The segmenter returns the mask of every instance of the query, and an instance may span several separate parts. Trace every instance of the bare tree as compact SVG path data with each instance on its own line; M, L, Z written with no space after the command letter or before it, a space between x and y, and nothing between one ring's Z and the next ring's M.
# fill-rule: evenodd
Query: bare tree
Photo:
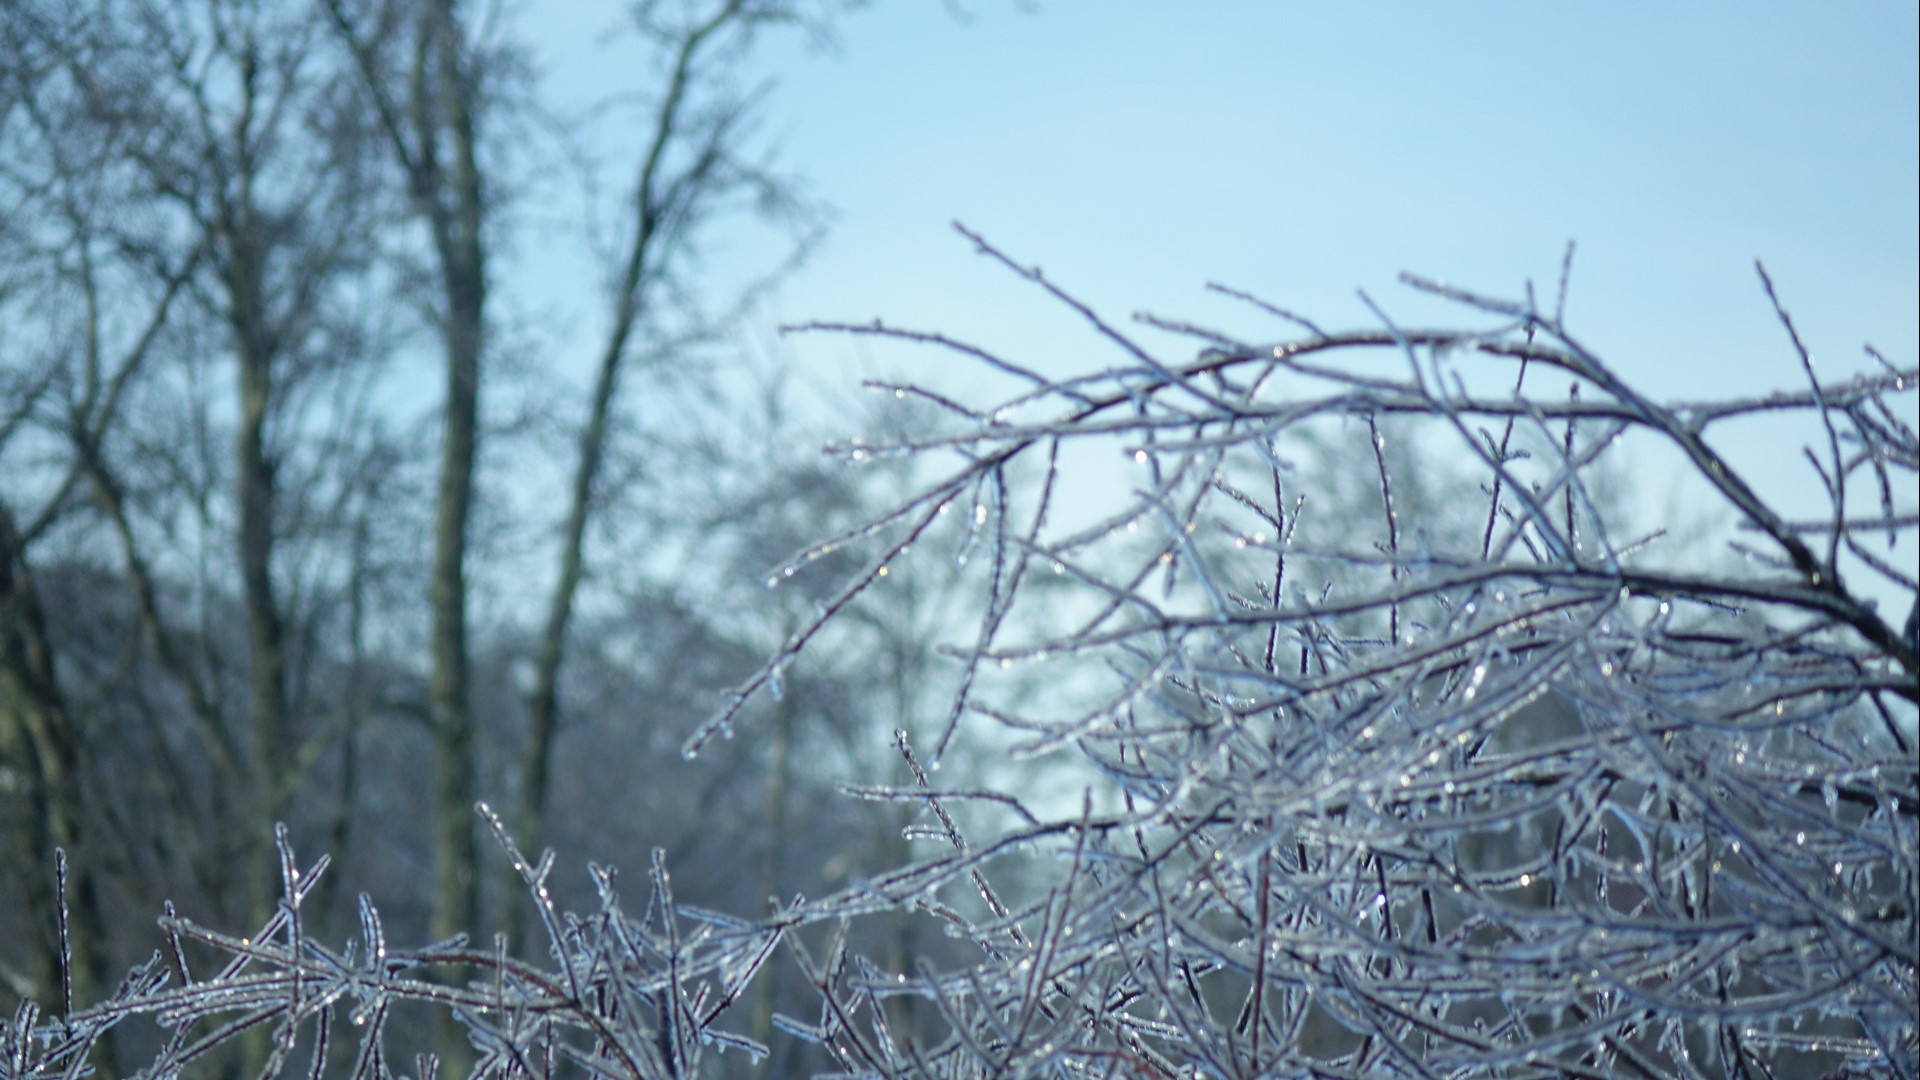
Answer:
M338 738L311 692L312 631L324 608L328 511L354 496L368 373L376 370L378 322L354 307L354 285L364 283L375 214L358 137L313 69L323 26L310 15L262 4L227 5L205 13L139 3L69 6L9 16L10 91L17 107L5 132L8 194L22 214L0 241L27 291L7 313L21 333L4 364L27 382L7 431L15 477L4 497L32 505L24 518L7 511L8 671L28 721L47 820L39 852L73 851L85 977L103 978L108 935L87 900L103 865L117 864L120 890L146 905L151 889L138 868L156 859L184 883L201 879L231 917L263 922L273 902L271 842L256 830L198 828L185 846L167 834L202 813L287 818L306 771ZM108 554L88 537L112 537L132 620L113 641L112 599L92 594L95 645L75 639L69 610L50 620L29 558L71 577L78 559ZM168 682L193 734L191 771L177 761L140 760L118 727L132 716L129 684L151 675ZM141 722L157 745L180 745L167 706ZM156 793L163 811L145 821L126 799L134 785ZM212 613L232 599L245 635L234 640ZM228 653L237 654L244 692L229 678ZM91 818L95 843L80 842L81 819ZM197 574L198 602L177 587ZM202 766L214 782L195 791Z
M453 3L238 3L204 10L133 0L84 5L9 4L3 94L7 330L4 511L5 701L9 847L39 864L18 879L31 914L55 911L53 852L75 854L68 891L83 984L109 980L109 918L94 909L95 873L107 865L136 906L161 882L227 920L264 924L274 902L267 832L207 823L291 819L304 836L326 800L339 856L358 804L391 806L395 792L358 790L363 745L406 746L410 735L367 718L408 716L408 612L368 572L404 582L410 573L401 486L413 480L391 431L411 418L378 394L393 321L377 297L415 298L446 357L431 554L421 575L431 594L425 708L435 756L433 927L448 937L478 922L472 806L478 789L469 610L492 250L508 180L487 139L517 107L513 54L483 13ZM693 260L710 223L743 210L766 215L785 233L771 272L792 264L816 225L787 181L750 156L753 90L736 79L752 40L771 25L815 18L799 6L731 2L693 16L662 3L632 13L659 80L626 205L627 238L609 271L608 332L576 432L548 614L533 652L532 733L518 762L529 832L541 833L569 628L590 568L589 524L607 505L622 424L620 390L635 365L662 370L702 362L729 316L706 311ZM36 947L7 983L24 998L63 970L53 919L28 917ZM389 227L405 215L422 226L416 238Z
M434 618L432 709L436 741L437 933L472 925L479 909L470 873L474 864L472 711L468 670L469 529L480 435L478 416L487 340L488 244L499 210L483 153L489 125L508 107L502 87L507 50L454 3L394 2L364 5L329 0L328 9L359 70L410 199L429 234L438 283L433 316L445 350L447 381L431 593ZM801 4L727 1L694 12L654 3L636 5L631 18L657 62L645 137L621 209L627 233L609 273L606 327L585 412L575 435L553 587L534 654L527 703L530 730L519 762L519 829L530 838L543 834L559 705L559 678L579 592L588 572L587 529L597 507L624 374L638 361L662 367L693 362L691 347L712 329L684 319L690 257L712 220L746 202L785 216L795 206L787 183L750 158L749 119L756 94L737 88L733 69L758 32L802 18Z
M689 289L688 262L708 226L743 199L802 229L795 255L803 252L809 225L789 182L750 158L749 122L757 94L736 88L730 68L759 32L802 17L801 4L728 1L689 12L656 3L638 5L633 19L657 55L659 78L643 144L623 212L628 231L608 291L609 321L597 361L586 419L578 431L554 585L533 659L532 685L527 698L529 730L521 763L519 829L534 844L544 835L553 748L560 718L559 674L566 655L576 599L587 570L586 541L589 518L605 500L597 494L623 372L639 361L658 367L698 362L689 346L712 332L708 326L677 327L662 313L675 313L674 294Z
M445 391L429 591L432 616L429 710L435 749L434 811L436 884L432 924L434 934L448 937L478 922L479 908L473 872L475 845L470 811L475 791L468 661L468 528L474 497L482 356L486 331L488 198L479 158L484 118L481 84L487 76L485 51L464 13L450 0L351 5L329 0L327 9L356 66L414 214L426 227L438 285L431 309L444 354Z

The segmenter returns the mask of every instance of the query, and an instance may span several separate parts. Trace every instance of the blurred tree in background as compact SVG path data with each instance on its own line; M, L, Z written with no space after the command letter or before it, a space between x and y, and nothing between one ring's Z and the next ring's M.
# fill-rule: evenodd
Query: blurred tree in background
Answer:
M633 4L625 16L636 86L619 88L637 140L626 184L588 209L618 235L552 229L525 201L552 174L577 175L574 121L554 118L513 26L485 7L443 1L19 4L0 17L0 407L0 790L10 872L0 876L0 995L46 1000L62 978L53 852L65 850L74 997L98 1000L151 945L146 921L169 899L225 925L264 925L280 894L270 821L344 865L307 908L317 927L359 924L341 876L373 889L406 932L443 939L484 924L511 925L516 951L539 928L518 890L490 889L475 847L477 798L500 804L528 844L578 836L595 856L640 865L651 845L686 851L696 818L767 868L749 881L718 865L695 896L718 907L760 904L786 873L751 826L767 803L731 793L759 789L800 823L824 811L825 773L790 768L785 750L662 770L714 690L750 668L783 618L697 588L657 553L746 535L766 509L744 478L736 490L675 481L691 469L793 478L776 489L788 521L854 513L868 490L797 435L761 428L779 454L713 435L732 418L711 377L737 348L727 331L761 286L804 257L823 219L798 182L775 169L754 130L753 46L762 34L824 31L831 4ZM602 272L601 314L578 396L517 358L544 352L543 371L565 363L510 287L532 232L547 256L558 239ZM846 748L899 701L822 674L809 707L833 723L794 736ZM703 281L699 251L717 229L759 228L766 279ZM624 828L605 827L615 792L631 797Z

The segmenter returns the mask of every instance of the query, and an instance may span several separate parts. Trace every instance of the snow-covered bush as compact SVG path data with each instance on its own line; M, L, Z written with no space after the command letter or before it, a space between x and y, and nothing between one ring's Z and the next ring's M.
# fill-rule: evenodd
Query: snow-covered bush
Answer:
M1274 344L1148 319L1204 343L1196 360L1168 361L975 237L982 250L1079 309L1126 363L1062 382L946 338L873 326L815 327L904 338L978 357L1028 388L982 410L902 385L946 410L946 430L834 449L855 458L900 454L955 463L891 513L796 556L865 550L868 560L686 744L696 754L863 594L926 559L968 557L987 585L950 711L901 719L902 783L853 793L924 808L911 835L939 851L765 916L677 908L666 865L655 862L647 900L625 902L604 871L599 909L563 915L544 902L551 858L521 868L553 945L546 969L461 941L405 953L387 945L370 902L361 939L344 948L303 935L299 900L314 879L281 844L286 900L273 923L242 939L165 918L169 947L106 1004L0 1025L0 1076L72 1075L99 1031L139 1013L178 1033L151 1066L165 1076L246 1025L270 1030L280 1051L328 1061L327 1039L360 1042L352 1076L388 1074L377 1032L403 1001L452 1008L470 1029L481 1075L688 1076L755 1056L732 1011L768 964L796 964L818 991L817 1014L776 1019L847 1076L1028 1077L1915 1075L1920 837L1914 575L1888 554L1915 534L1914 367L1821 384L1783 310L1784 341L1807 366L1805 388L1711 402L1657 404L1623 381L1564 326L1561 303L1498 302L1410 278L1483 324L1471 329L1374 328L1338 334L1261 304L1299 336ZM1744 530L1746 556L1732 562L1630 533L1596 479L1635 438L1664 447ZM1707 436L1735 417L1815 417L1814 462L1832 505L1825 521L1794 522L1771 507ZM860 919L904 910L972 944L970 962L888 970L852 946ZM935 772L956 739L997 738L1015 757L1058 764L1049 790ZM1367 469L1375 508L1314 528L1321 469ZM1465 485L1413 492L1386 436L1469 463ZM1132 459L1124 481L1073 475L1081 443ZM182 941L224 953L225 968L189 972ZM1302 450L1346 436L1361 452L1334 460ZM1416 499L1448 520L1408 520ZM1090 512L1089 486L1116 497Z

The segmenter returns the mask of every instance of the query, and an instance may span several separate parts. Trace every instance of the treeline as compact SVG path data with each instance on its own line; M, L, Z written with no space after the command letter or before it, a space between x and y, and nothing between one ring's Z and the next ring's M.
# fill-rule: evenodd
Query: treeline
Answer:
M571 219L533 203L588 184L568 157L591 132L557 119L514 23L452 0L23 3L0 16L0 820L0 1002L102 999L151 948L163 901L236 932L266 923L282 893L272 823L335 866L307 915L318 929L356 926L353 892L375 893L398 936L424 940L510 929L511 949L541 952L531 905L473 809L487 801L531 851L555 845L573 859L562 896L589 895L584 859L645 867L650 848L666 848L688 901L748 912L896 855L901 815L857 815L829 786L884 754L895 715L928 689L924 623L937 581L903 583L866 626L847 628L845 660L811 664L765 712L772 736L726 743L682 765L684 733L803 616L806 589L766 594L759 579L819 526L863 513L894 479L829 463L785 409L779 373L744 361L726 331L757 283L703 278L696 257L713 230L757 227L765 276L792 265L820 228L805 189L769 166L751 131L753 46L760 35L816 29L832 12L799 3L635 4L626 17L633 103L618 115L632 144L603 199ZM517 287L558 264L595 283L564 333Z

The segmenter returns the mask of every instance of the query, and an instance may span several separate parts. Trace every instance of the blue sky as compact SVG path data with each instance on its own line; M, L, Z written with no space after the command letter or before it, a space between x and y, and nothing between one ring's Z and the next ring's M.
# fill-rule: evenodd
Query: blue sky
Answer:
M767 321L876 318L978 341L1050 373L1106 368L1118 358L1071 316L973 252L948 226L958 218L1116 319L1142 308L1274 339L1286 330L1202 289L1217 279L1340 328L1375 325L1355 294L1362 287L1404 322L1433 323L1446 313L1394 283L1408 269L1495 294L1518 295L1528 278L1550 291L1566 241L1578 241L1568 324L1624 375L1662 398L1735 395L1805 383L1751 268L1763 257L1825 375L1865 370L1864 341L1911 365L1920 335L1920 136L1917 7L1911 3L1468 4L1199 2L966 0L963 21L936 0L889 0L845 17L832 51L778 45L759 55L778 84L763 116L763 132L839 213L829 242L767 305ZM580 4L570 21L542 8L544 58L562 93L606 92L621 85L621 48L586 44L619 15ZM790 357L827 394L866 375L906 371L954 386L946 358L812 336L786 339ZM1798 513L1818 508L1796 434L1732 430L1727 447ZM718 259L764 258L749 244Z
M1864 339L1896 358L1914 356L1920 239L1914 4L1669 6L1539 5L1043 3L1031 16L1003 3L971 0L972 24L957 25L937 3L898 0L847 19L837 55L803 57L783 70L767 128L842 214L829 248L781 294L779 317L875 316L1023 345L1026 336L998 312L1006 293L1024 293L946 230L956 217L1118 315L1140 307L1201 317L1230 309L1200 291L1205 280L1224 280L1332 323L1368 321L1354 288L1398 306L1394 275L1407 268L1492 291L1514 292L1528 276L1551 283L1565 241L1580 242L1571 319L1630 372L1680 394L1795 375L1790 356L1698 356L1718 342L1778 343L1750 265L1764 257L1797 317L1833 363L1851 366Z

